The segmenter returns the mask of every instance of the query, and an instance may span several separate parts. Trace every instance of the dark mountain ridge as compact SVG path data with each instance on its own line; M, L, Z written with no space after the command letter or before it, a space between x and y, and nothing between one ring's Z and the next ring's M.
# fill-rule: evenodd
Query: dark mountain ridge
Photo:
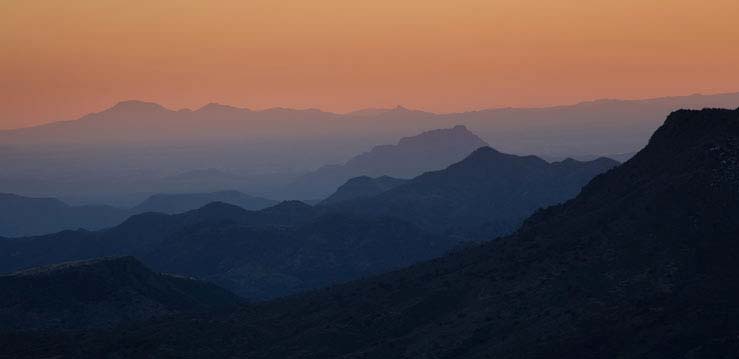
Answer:
M519 226L522 220L539 208L559 203L575 196L583 185L595 176L617 166L619 162L604 158L583 162L570 159L560 162L549 163L535 156L520 156L505 154L488 147L481 147L463 160L443 170L428 172L396 187L374 196L339 203L335 206L338 210L369 217L390 216L405 219L421 227L436 232L473 237L492 238L509 233Z
M212 281L252 300L265 299L378 273L441 255L469 240L489 239L512 232L523 218L540 206L555 204L575 195L582 184L595 175L615 165L614 161L604 160L583 163L571 161L553 165L535 157L521 157L503 154L489 148L483 148L462 161L442 171L428 173L376 196L315 207L296 201L287 201L259 211L249 211L239 207L222 203L211 203L197 210L175 215L148 213L131 217L118 226L96 232L70 231L44 236L0 241L0 272L64 261L116 255L134 255L155 270L188 275ZM476 192L495 200L481 200ZM519 201L527 205L517 207Z
M640 358L731 358L739 351L739 272L735 263L739 249L739 110L674 111L645 148L624 164L592 180L575 199L537 212L513 235L381 276L244 308L229 314L185 317L178 319L134 324L123 330L84 337L57 336L44 347L46 354L66 353L83 357L115 353L119 356L155 355L200 357L301 358L528 358ZM33 335L15 340L18 349L35 343Z
M0 272L66 261L108 256L133 255L157 271L185 274L217 283L251 300L259 300L353 279L406 265L441 254L453 245L439 236L429 234L405 221L389 218L366 219L345 214L328 213L297 201L287 201L260 211L249 211L237 206L215 202L193 211L175 215L148 213L133 216L117 226L99 231L67 231L45 236L0 240Z
M4 294L0 299L0 330L57 329L71 329L112 327L122 322L148 319L177 313L215 310L234 306L242 301L237 296L213 285L188 278L155 273L145 267L133 257L117 257L64 263L34 268L0 276L0 288Z
M252 196L236 191L220 191L208 193L168 193L156 194L149 197L143 202L131 209L132 213L157 212L171 214L182 213L191 210L199 208L211 202L220 202L229 203L243 208L249 210L260 210L277 204L279 202L263 198Z
M387 191L407 182L407 180L386 176L382 176L374 178L367 176L361 176L350 179L342 185L330 196L320 202L320 205L330 205L345 201L374 196Z

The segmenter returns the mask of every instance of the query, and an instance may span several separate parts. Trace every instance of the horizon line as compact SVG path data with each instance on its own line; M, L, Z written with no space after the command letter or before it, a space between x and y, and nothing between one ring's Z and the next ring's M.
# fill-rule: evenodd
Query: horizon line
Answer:
M134 103L154 105L170 112L196 112L211 106L225 107L243 111L247 111L259 113L278 110L299 111L316 111L330 115L347 116L363 111L384 111L403 110L411 112L421 112L433 115L450 115L489 111L512 110L533 110L552 109L604 102L633 102L662 100L679 98L739 95L738 91L711 93L694 93L686 95L673 95L639 98L598 98L590 100L585 100L563 104L534 106L502 106L447 112L436 112L415 108L410 108L399 104L394 107L366 107L344 112L327 111L319 108L311 107L307 108L279 106L256 109L225 104L217 102L209 102L195 109L186 108L173 109L154 101L134 99L121 100L101 110L94 112L89 112L75 119L58 120L27 126L8 128L0 128L0 132L36 128L59 123L74 122L86 117L104 112L126 103Z

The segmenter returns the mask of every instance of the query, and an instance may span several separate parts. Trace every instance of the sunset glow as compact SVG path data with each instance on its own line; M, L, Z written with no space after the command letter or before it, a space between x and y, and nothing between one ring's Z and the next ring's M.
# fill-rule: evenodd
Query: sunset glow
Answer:
M279 106L302 108L312 107L341 112L370 107L404 106L439 112L459 111L502 106L544 106L598 98L634 98L739 91L739 2L735 0L597 0L593 1L473 0L442 1L398 0L353 1L325 0L304 1L226 0L216 2L187 0L109 1L69 0L6 0L0 3L0 128L10 128L78 117L125 99L138 99L157 102L172 108L197 108L211 101L256 109Z

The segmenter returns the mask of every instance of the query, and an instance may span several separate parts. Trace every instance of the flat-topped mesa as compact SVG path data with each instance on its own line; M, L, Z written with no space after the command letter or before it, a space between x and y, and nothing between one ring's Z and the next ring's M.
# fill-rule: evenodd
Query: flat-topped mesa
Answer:
M164 107L156 103L137 100L128 100L124 101L121 101L112 107L103 112L135 112L156 111L167 110Z
M668 150L673 152L685 150L687 146L695 145L701 143L713 142L731 137L736 137L739 132L739 109L734 110L722 109L704 109L702 110L679 110L670 114L664 123L651 137L648 146L641 152L650 152L658 149L663 151Z
M213 114L232 114L236 115L248 113L252 112L250 109L237 107L218 103L209 103L194 111L198 113Z
M625 166L627 170L666 174L685 173L691 173L697 175L708 171L730 173L736 173L737 161L739 154L739 109L734 110L722 109L704 109L702 110L681 110L671 113L665 122L651 137L647 146L641 151Z
M661 127L656 131L652 137L653 141L660 138L665 137L677 138L687 136L692 137L696 134L701 134L713 133L716 135L725 135L726 131L739 132L739 108L733 109L678 110L671 113Z
M445 144L453 144L458 143L461 145L476 147L480 147L487 146L487 143L480 138L475 134L467 129L467 127L463 125L457 125L451 128L438 129L427 131L415 136L401 138L398 143L398 146L402 146L425 145L430 144L434 145Z

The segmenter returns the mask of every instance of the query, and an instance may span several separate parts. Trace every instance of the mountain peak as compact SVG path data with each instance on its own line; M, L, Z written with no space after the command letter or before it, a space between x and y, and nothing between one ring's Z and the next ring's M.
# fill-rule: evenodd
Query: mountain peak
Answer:
M306 192L310 191L316 194L302 194L292 197L299 198L323 197L328 196L340 186L352 178L364 175L375 177L386 175L397 178L413 178L425 172L439 170L463 159L476 149L488 145L483 140L463 126L456 126L451 128L437 129L424 132L413 136L401 138L395 145L388 144L375 146L369 151L355 156L342 165L325 166L298 179L292 186Z
M230 112L247 111L251 110L236 107L228 105L224 105L219 103L211 102L196 110L196 112Z
M264 209L264 211L308 211L312 210L312 206L309 205L301 201L297 200L287 200L279 203L273 206Z
M207 214L212 214L212 215L228 213L242 213L247 211L239 206L219 201L215 201L205 205L200 208L192 211L202 215Z
M119 102L115 105L104 112L142 112L155 111L166 110L164 107L156 103L137 100L127 100Z
M472 132L468 130L466 126L462 125L457 125L451 128L437 129L426 131L418 135L410 137L404 137L399 140L398 145L406 145L423 144L427 143L437 145L444 143L452 145L457 144L468 146L479 147L488 146L488 144Z
M479 159L486 159L492 156L502 155L502 153L489 146L484 146L479 148L474 151L466 158L462 161L475 161Z

